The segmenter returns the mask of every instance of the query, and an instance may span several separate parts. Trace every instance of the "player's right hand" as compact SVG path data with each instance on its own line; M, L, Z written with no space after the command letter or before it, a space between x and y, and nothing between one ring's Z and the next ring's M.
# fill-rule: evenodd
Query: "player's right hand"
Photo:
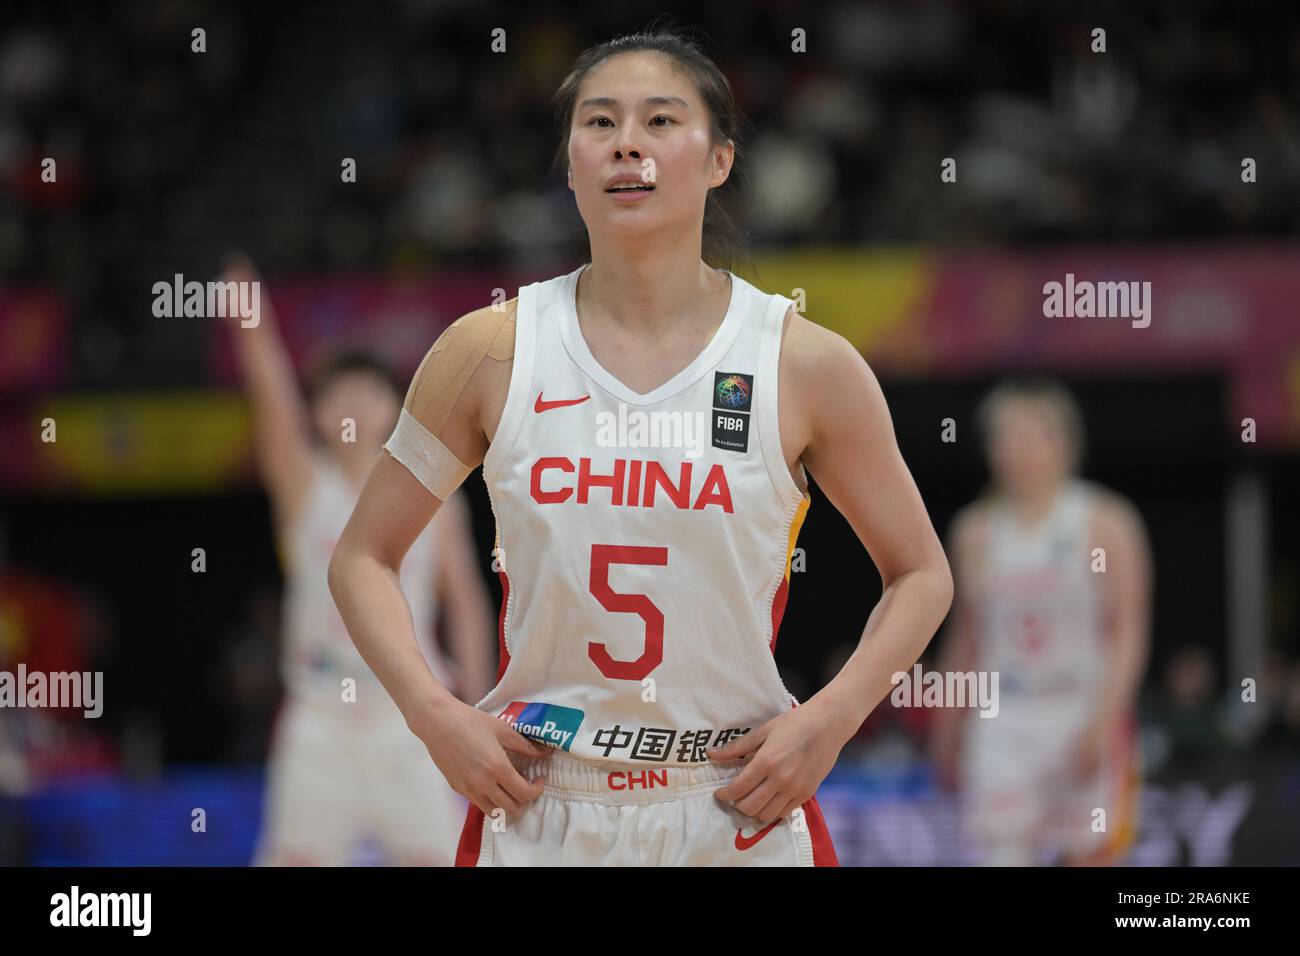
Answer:
M525 780L509 759L510 752L529 757L549 757L553 748L526 738L504 721L460 701L455 701L429 721L427 728L416 731L434 761L452 788L489 816L499 807L514 817L544 792L545 777L540 774L531 781Z

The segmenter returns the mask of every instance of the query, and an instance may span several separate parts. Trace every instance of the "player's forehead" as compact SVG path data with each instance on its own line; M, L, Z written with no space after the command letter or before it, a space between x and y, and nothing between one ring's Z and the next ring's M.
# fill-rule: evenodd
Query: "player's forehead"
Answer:
M636 51L612 56L598 64L581 82L577 97L577 110L609 108L622 109L636 109L646 106L664 106L693 111L701 108L699 95L685 73L677 69L669 57L650 51Z

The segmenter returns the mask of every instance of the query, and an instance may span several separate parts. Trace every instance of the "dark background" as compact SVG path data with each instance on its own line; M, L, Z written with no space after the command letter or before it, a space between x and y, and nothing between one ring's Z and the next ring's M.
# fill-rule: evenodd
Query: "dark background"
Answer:
M231 246L247 250L272 287L346 279L460 278L484 302L497 275L548 277L576 268L571 246L580 221L562 178L549 169L557 141L548 98L584 46L655 22L692 28L731 82L749 123L730 204L746 225L756 255L895 248L942 256L979 251L1008 256L1049 247L1091 254L1300 248L1300 17L1293 3L1136 2L694 3L657 22L662 4L408 2L373 4L215 2L14 2L0 10L0 332L16 319L4 296L52 294L62 309L57 370L0 380L6 480L0 483L0 570L38 575L85 607L84 649L110 692L94 759L70 755L61 766L127 782L260 766L277 701L275 624L280 580L266 501L246 464L200 490L113 491L45 478L13 435L34 428L31 410L53 397L230 393L238 384L216 358L209 323L153 318L151 284L175 273L210 278ZM867 352L890 404L900 445L940 533L986 482L971 415L980 397L1008 371L1056 372L1080 400L1088 433L1084 475L1131 498L1145 519L1155 558L1154 632L1143 702L1166 714L1165 669L1181 650L1203 646L1216 666L1210 687L1191 707L1213 724L1231 703L1241 675L1230 673L1233 633L1226 593L1227 487L1241 474L1261 475L1269 494L1268 647L1280 663L1266 733L1206 745L1223 763L1202 772L1200 750L1168 771L1218 781L1299 752L1300 686L1296 593L1300 572L1300 428L1252 447L1238 442L1231 368L1189 362L1136 371L1116 357L1082 370L1018 365L919 373ZM803 700L823 684L840 648L856 641L880 590L878 573L844 521L817 491L800 539L808 569L794 575L776 657L790 688ZM71 778L51 771L19 811L34 845L92 818L81 804L38 803ZM467 481L485 584L501 596L490 562L492 518L478 473ZM962 188L939 189L935 165L943 155L961 158ZM882 734L867 733L852 766L870 766ZM1260 182L1241 189L1240 156L1258 158ZM39 160L58 156L59 184L41 184ZM357 158L359 182L339 182L340 156ZM12 847L9 859L84 859ZM1091 54L1089 30L1107 28L1109 52ZM209 572L190 574L189 552L205 546ZM206 28L208 53L190 52L192 27ZM958 421L958 443L939 441L942 419ZM925 771L922 736L912 735L913 770ZM808 53L790 53L794 28L808 31ZM507 30L507 53L489 52L493 29ZM1149 729L1176 741L1177 733L1152 716ZM801 204L782 206L782 192L798 188ZM429 343L454 313L427 327ZM1276 832L1267 814L1251 832Z

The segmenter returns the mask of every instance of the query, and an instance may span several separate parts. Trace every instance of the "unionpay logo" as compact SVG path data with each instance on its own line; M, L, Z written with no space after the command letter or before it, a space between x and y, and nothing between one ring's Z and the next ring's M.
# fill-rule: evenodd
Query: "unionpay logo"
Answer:
M578 709L537 702L513 702L498 716L523 735L566 751L570 748L585 714Z

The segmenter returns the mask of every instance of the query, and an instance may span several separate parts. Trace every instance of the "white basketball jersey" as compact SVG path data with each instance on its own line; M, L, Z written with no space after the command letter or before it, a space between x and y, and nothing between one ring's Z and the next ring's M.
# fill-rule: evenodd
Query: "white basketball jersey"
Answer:
M779 337L790 300L766 294L733 274L729 310L709 344L687 367L647 394L635 393L597 363L580 332L574 303L579 271L520 288L512 375L503 414L482 468L494 512L504 600L499 627L503 668L497 686L477 705L531 736L583 758L603 763L698 764L707 761L703 750L748 732L793 706L773 661L775 637L787 596L790 555L810 501L794 483L781 453L777 412Z
M328 588L327 573L332 552L359 496L339 467L324 455L316 455L310 487L294 526L288 531L283 616L284 642L282 673L287 687L294 693L324 695L340 700L343 678L352 677L357 681L357 703L365 703L375 692L386 693L353 644ZM400 575L402 589L409 604L418 640L437 679L445 682L447 675L434 641L435 607L434 585L435 563L435 529L432 521L411 546L403 562Z
M1061 490L1047 517L1033 530L1023 529L1005 505L995 504L990 515L988 552L982 575L983 602L979 630L980 668L998 672L1001 692L1059 693L1091 691L1103 673L1105 649L1103 642L1097 574L1093 571L1089 527L1096 495L1092 483L1073 478Z

